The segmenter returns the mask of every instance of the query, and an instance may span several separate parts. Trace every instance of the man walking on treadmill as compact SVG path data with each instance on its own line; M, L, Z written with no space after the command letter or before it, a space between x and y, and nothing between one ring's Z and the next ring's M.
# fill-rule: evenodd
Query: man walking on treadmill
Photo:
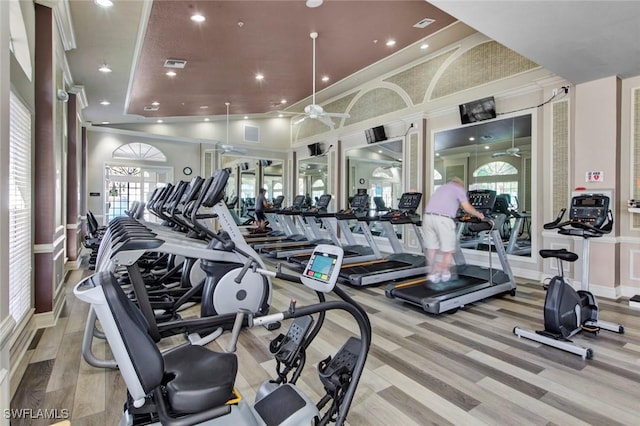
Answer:
M258 197L256 198L255 205L255 209L256 221L257 227L255 228L255 232L266 232L266 216L264 210L272 206L267 202L265 194L267 189L260 188Z
M455 217L459 208L462 208L465 212L482 220L485 216L473 207L469 202L463 181L455 176L445 184L439 187L432 195L425 208L423 223L423 228L425 239L425 245L427 249L427 258L430 269L428 276L429 281L436 283L441 281L445 282L451 280L451 265L457 244Z

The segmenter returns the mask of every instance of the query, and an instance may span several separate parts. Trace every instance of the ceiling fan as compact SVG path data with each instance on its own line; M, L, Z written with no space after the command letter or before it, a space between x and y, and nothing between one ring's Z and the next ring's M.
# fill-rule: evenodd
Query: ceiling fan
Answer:
M512 136L511 138L512 146L503 151L493 153L492 156L494 158L506 156L520 157L520 148L516 147L515 148L514 142L515 144L515 120L512 119Z
M229 114L230 102L225 102L226 108L226 138L224 143L219 142L215 144L216 148L214 149L221 152L224 154L231 154L244 155L246 154L246 150L239 148L233 146L229 144Z
M312 103L304 108L304 115L292 124L300 124L308 118L315 119L333 129L335 125L331 117L342 118L348 118L351 116L346 113L337 113L325 112L321 106L316 103L316 39L318 36L318 32L313 32L309 34L313 42L313 69L312 80L313 84L312 99ZM291 112L285 111L278 111L281 113L292 114Z

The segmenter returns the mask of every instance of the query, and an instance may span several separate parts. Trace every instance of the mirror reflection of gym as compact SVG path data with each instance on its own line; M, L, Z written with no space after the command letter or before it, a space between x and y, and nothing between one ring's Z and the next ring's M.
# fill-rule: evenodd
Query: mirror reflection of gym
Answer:
M305 195L309 194L313 205L323 194L327 193L327 176L328 164L326 156L318 156L298 160L298 182L296 195Z
M347 197L351 197L361 191L365 191L369 196L371 214L382 212L397 207L398 200L403 192L403 140L393 140L385 142L374 143L363 147L352 149L345 152L346 162L346 168L348 175ZM374 223L371 227L374 235L384 236L381 229ZM398 226L395 231L402 237L403 226ZM358 232L356 228L353 232Z
M434 190L454 176L460 177L465 183L468 190L481 189L488 189L496 191L497 199L493 215L508 254L531 257L531 204L532 118L530 114L521 116L491 121L435 133ZM472 233L463 225L458 225L462 248L477 250L487 250L486 235Z

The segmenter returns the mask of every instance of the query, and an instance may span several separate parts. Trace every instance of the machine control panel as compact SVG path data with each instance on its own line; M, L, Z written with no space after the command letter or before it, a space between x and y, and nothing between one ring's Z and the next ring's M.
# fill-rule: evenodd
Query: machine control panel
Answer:
M574 196L571 201L571 205L569 214L570 221L573 222L587 223L597 228L601 227L606 221L609 208L609 197L602 194L583 194L585 195Z

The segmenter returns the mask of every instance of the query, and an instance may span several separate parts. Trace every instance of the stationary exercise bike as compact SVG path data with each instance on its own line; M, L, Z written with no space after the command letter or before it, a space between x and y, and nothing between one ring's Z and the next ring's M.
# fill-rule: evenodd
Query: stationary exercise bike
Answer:
M552 250L548 249L540 250L541 258L557 258L559 275L552 278L548 286L544 306L544 330L535 332L517 327L513 329L514 334L579 355L584 359L592 359L593 350L576 344L569 339L580 332L584 331L596 334L602 329L619 333L624 333L624 327L619 324L598 320L598 306L596 298L589 290L589 259L590 239L600 237L611 232L613 225L612 213L609 207L609 197L601 194L586 194L572 197L569 221L562 222L566 209L562 209L554 221L544 225L544 229L558 229L559 234L583 237L582 264L582 289L576 291L568 282L564 275L562 262L576 262L578 255L565 249Z

